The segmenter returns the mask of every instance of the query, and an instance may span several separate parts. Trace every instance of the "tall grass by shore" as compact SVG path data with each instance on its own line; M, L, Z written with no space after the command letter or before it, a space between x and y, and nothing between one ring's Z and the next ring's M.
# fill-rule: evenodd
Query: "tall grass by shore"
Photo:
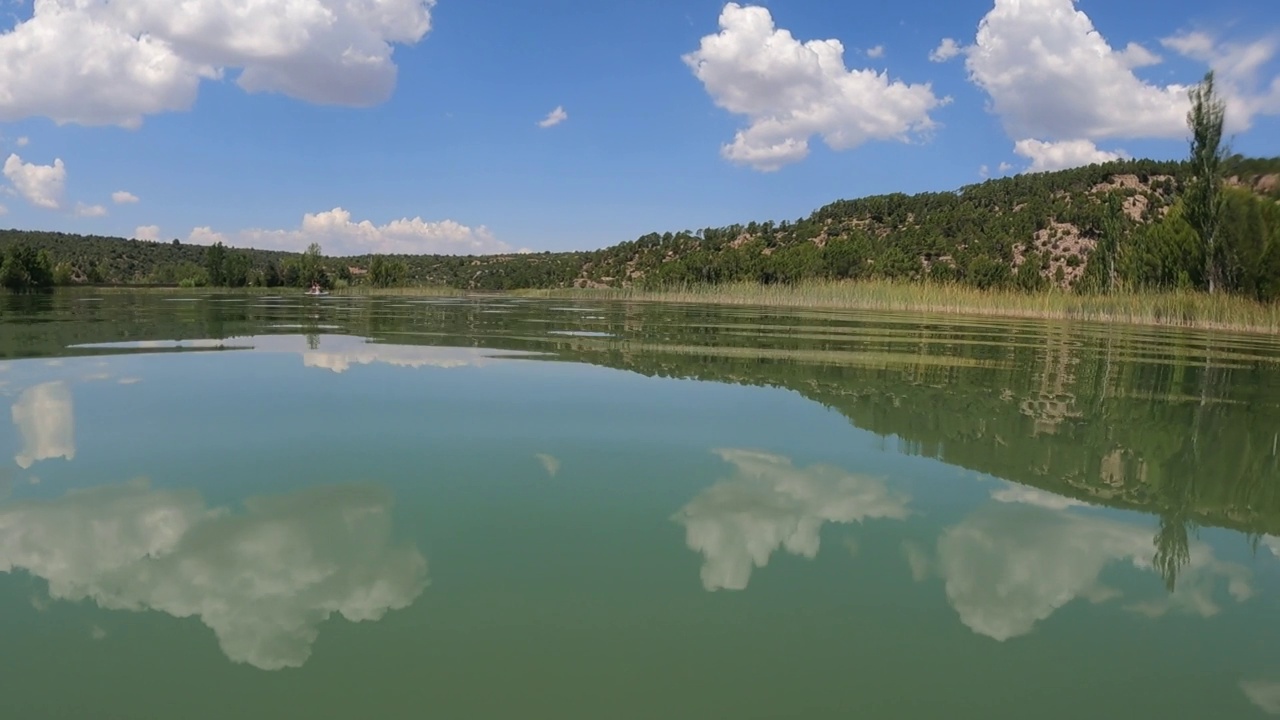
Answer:
M752 282L711 285L691 284L650 291L628 288L571 289L541 289L477 292L438 286L375 288L362 285L332 290L334 296L425 297L497 296L510 295L532 298L584 299L822 309L870 310L1104 322L1280 334L1280 304L1263 304L1236 296L1185 291L1085 295L1066 292L1029 293L981 289L955 284L915 283L871 280L867 281L808 281L793 285L760 285ZM196 288L120 286L75 289L71 292L129 292L239 294L302 294L299 288Z
M518 295L529 297L572 298L834 309L852 309L1110 322L1270 333L1280 333L1280 304L1265 305L1248 299L1222 294L1212 295L1196 292L1126 293L1107 295L1086 295L1064 292L1033 293L987 290L952 284L908 283L885 281L810 281L792 285L761 285L753 283L678 286L659 290L616 289L571 289L518 291Z

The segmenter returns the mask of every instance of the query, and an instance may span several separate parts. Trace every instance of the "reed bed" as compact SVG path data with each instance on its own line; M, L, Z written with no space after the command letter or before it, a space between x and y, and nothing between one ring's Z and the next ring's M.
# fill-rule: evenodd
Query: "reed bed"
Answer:
M520 296L761 306L981 315L1056 320L1075 320L1280 334L1280 304L1264 304L1234 296L1185 291L1085 295L1066 292L1028 293L979 289L956 284L910 283L883 281L811 281L792 285L761 285L753 283L677 286L659 290L617 289L572 289L519 291Z
M1280 334L1280 304L1264 304L1237 296L1181 291L1087 295L1057 291L1030 293L1002 290L986 290L955 284L867 281L808 281L792 285L762 285L748 282L714 285L688 284L653 290L618 288L517 290L508 293L467 291L441 286L382 288L356 286L332 290L334 296L421 297L510 297L608 300L820 309L889 311L1085 321ZM236 289L120 286L85 288L95 293L128 292L235 294L300 294L299 290L288 288L240 288Z

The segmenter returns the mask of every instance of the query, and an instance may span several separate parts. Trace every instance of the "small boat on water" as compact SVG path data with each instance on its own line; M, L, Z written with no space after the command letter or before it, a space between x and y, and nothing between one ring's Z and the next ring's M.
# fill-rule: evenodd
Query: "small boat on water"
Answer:
M323 290L318 284L314 284L303 294L311 296L325 296L329 295L329 291Z

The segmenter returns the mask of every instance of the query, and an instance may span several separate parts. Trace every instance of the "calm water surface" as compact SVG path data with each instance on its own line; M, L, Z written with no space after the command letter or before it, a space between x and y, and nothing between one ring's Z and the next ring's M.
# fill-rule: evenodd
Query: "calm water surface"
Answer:
M86 294L0 301L0 394L12 410L0 443L0 718L1263 718L1280 711L1280 353L1275 339L1178 331L889 315L478 298L448 300Z

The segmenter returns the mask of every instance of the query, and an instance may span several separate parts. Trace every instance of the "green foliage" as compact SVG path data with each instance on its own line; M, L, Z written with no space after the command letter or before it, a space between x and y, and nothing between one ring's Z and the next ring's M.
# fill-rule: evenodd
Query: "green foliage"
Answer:
M252 269L252 261L247 253L233 251L224 259L223 268L223 276L224 284L229 287L243 287L250 284L250 273Z
M1205 75L1203 82L1190 91L1192 107L1187 116L1187 122L1192 134L1190 156L1191 177L1186 190L1187 219L1196 231L1202 243L1205 266L1205 280L1210 293L1216 292L1222 283L1222 258L1217 236L1223 212L1222 188L1223 184L1222 167L1226 154L1222 142L1225 117L1225 102L1215 94L1213 70Z
M828 240L822 251L822 257L826 277L837 279L855 279L864 276L868 270L868 262L871 252L870 240L862 233Z
M177 284L184 287L195 287L209 285L209 277L205 266L189 261L183 261L178 263L167 263L157 267L150 277L152 283L167 285Z
M205 268L209 284L216 286L227 285L225 265L227 256L227 251L221 242L216 242L205 250Z
M1130 237L1119 258L1118 273L1122 282L1132 288L1145 290L1200 287L1203 271L1202 246L1196 231L1186 219L1183 203L1179 202L1172 207L1165 218L1137 229Z
M1032 252L1026 256L1014 275L1013 282L1018 289L1028 292L1038 292L1047 289L1049 283L1044 273L1048 266L1047 259L1038 253Z
M1223 215L1219 230L1221 269L1224 284L1227 289L1239 294L1263 300L1275 300L1275 287L1280 281L1280 275L1276 274L1276 264L1280 257L1280 206L1239 188L1226 188L1223 193Z
M262 282L265 287L276 287L283 284L283 279L278 264L273 261L269 261L266 265L262 272Z
M389 259L381 255L374 255L370 261L368 271L368 280L372 286L383 288L405 286L408 276L408 266L403 260L395 259Z
M1095 289L1108 293L1115 293L1119 288L1120 279L1117 267L1119 261L1120 249L1124 235L1124 214L1119 196L1115 193L1108 193L1106 205L1106 213L1102 220L1100 235L1095 256L1090 258L1090 265L1094 270L1092 276L1086 284Z
M323 288L329 288L331 284L329 274L324 262L320 245L316 243L311 243L303 254L296 260L296 268L295 283L289 283L304 286L318 285Z
M1009 283L1010 277L1009 266L986 255L980 255L971 258L966 267L966 277L971 284L980 289L993 289L1005 287Z
M70 286L74 281L73 270L69 264L63 262L55 266L53 270L53 283L57 286Z
M205 249L203 282L186 267L180 272L179 281L190 280L194 283L236 288L254 284L254 279L265 283L265 273L254 268L252 258L248 252L237 250L228 250L220 241Z
M26 245L16 244L7 248L0 263L0 285L11 292L22 293L45 291L53 288L55 280L52 264L47 254L42 250L38 251Z

